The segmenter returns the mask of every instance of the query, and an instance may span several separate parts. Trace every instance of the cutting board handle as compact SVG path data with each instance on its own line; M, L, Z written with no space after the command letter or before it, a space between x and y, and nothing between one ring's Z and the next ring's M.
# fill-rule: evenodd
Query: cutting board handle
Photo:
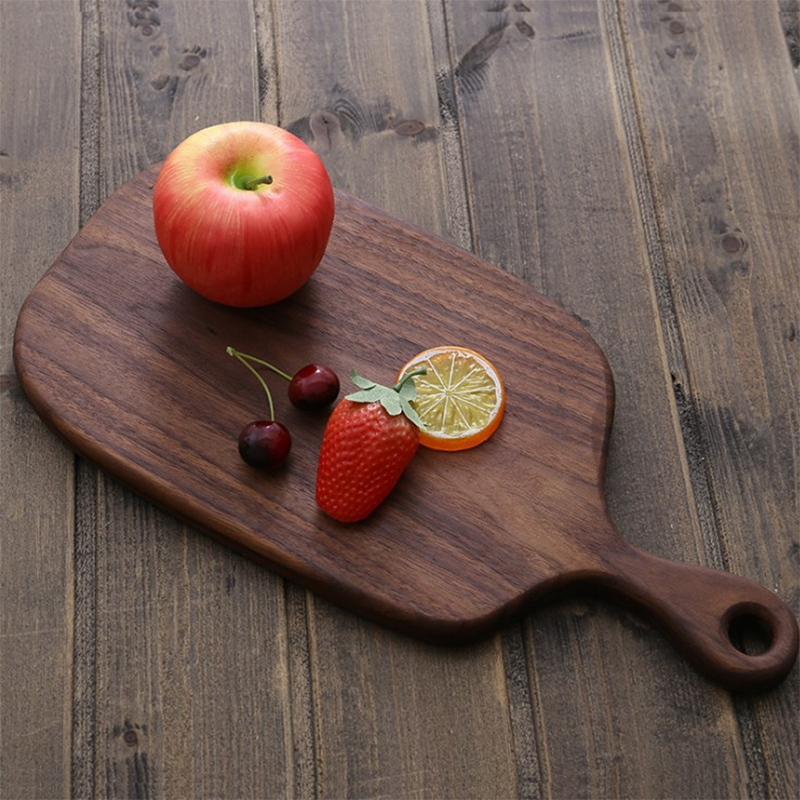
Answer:
M792 612L786 604L766 589L746 579L727 572L662 559L619 541L619 547L611 547L601 555L606 567L590 581L635 606L663 630L690 661L702 672L731 690L745 691L768 688L782 681L792 668L798 654L798 624ZM757 654L749 654L738 649L730 637L738 626L746 630L759 628L767 645L765 650Z

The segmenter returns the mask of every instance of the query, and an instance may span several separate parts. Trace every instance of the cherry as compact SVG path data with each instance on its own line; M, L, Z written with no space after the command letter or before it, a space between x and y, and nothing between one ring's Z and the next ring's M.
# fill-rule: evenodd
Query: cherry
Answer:
M291 380L288 391L289 400L297 407L303 410L312 410L328 406L335 400L339 393L340 385L339 379L335 372L329 367L310 364L299 370Z
M289 431L282 423L271 420L259 420L250 423L243 428L238 437L238 447L239 453L244 462L253 467L264 469L273 469L281 464L287 456L291 447L291 437Z
M293 405L303 410L308 411L319 409L329 405L335 400L339 393L340 385L338 376L330 367L311 364L307 365L291 376L269 363L257 357L240 352L229 346L227 352L249 366L248 362L253 362L271 370L289 382L288 396Z
M291 437L287 428L281 423L275 421L274 406L270 390L261 376L246 359L242 354L232 348L228 348L228 354L237 358L259 381L267 396L270 414L269 420L258 420L250 423L241 430L238 439L238 447L239 453L244 462L253 467L265 469L273 469L281 464L287 457L291 447Z

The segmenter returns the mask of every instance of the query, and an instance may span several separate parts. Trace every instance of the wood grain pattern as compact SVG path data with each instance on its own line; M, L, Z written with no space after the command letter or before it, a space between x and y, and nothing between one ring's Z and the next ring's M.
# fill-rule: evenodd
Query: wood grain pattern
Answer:
M73 552L74 458L51 434L33 413L20 388L10 360L14 321L26 295L79 226L78 169L80 70L80 14L75 4L48 1L2 6L0 30L0 269L0 354L0 539L0 797L68 797L71 783L71 743L73 708ZM19 42L27 43L23 54L18 51ZM56 183L63 191L51 191Z
M299 127L346 191L482 254L576 313L609 358L618 384L606 484L610 513L629 542L657 556L729 570L755 580L797 609L796 552L796 356L796 214L798 94L797 0L523 0L116 0L4 0L0 4L0 172L2 385L0 595L0 795L18 797L358 797L497 798L652 797L787 798L799 795L797 671L774 691L743 697L704 680L633 610L587 595L538 606L481 644L453 649L424 644L361 618L197 534L62 446L31 409L10 366L12 329L22 300L69 239L115 189L202 124L247 116ZM723 191L715 198L702 192L701 152ZM732 228L715 236L703 227L708 209ZM745 236L738 255L721 247L730 232ZM47 185L30 179L45 162L57 181ZM750 273L725 268L743 259Z
M792 613L767 591L732 575L664 561L625 546L605 516L602 480L613 402L612 376L601 351L582 327L553 303L487 263L338 192L335 228L317 277L287 301L260 311L242 313L210 304L189 292L165 267L152 230L151 202L155 168L126 183L100 208L25 301L15 333L15 367L33 406L74 448L149 499L282 573L380 622L437 642L463 641L487 634L525 603L573 583L589 584L642 607L672 635L692 662L722 683L741 689L769 685L784 678L796 658L798 632ZM362 375L393 375L397 330L413 310L419 318L403 348L413 354L439 338L468 343L490 356L504 378L511 411L488 445L458 457L427 451L381 510L364 522L345 527L326 519L313 502L315 455L324 420L294 421L293 468L268 479L243 467L232 445L247 400L222 353L228 342L251 353L261 340L272 363L312 362L315 353L343 375L349 358ZM769 627L774 640L766 653L748 657L730 644L727 627L742 614L755 615Z
M733 572L751 577L786 599L797 614L800 598L796 554L798 529L796 433L800 366L794 332L800 303L796 252L800 222L798 199L797 143L800 132L796 87L788 68L777 4L705 2L658 15L648 7L626 7L621 18L629 36L633 78L638 89L644 149L664 251L664 266L685 357L685 369L674 370L673 383L682 402L698 489L707 495L710 523L717 538L720 563ZM788 763L800 759L797 735L787 747L785 735L800 720L800 687L795 680L788 691L752 709L740 722L743 745L752 763L754 754L782 752L769 770L760 763L749 779L760 795L799 793L800 775ZM746 44L750 33L764 44L756 48ZM795 109L791 114L775 115L772 108Z

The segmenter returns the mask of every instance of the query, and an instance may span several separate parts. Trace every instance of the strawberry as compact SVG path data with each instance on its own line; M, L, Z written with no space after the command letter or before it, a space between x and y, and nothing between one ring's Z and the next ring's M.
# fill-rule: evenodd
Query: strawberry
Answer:
M424 425L410 404L417 394L413 376L426 372L419 370L408 373L393 387L380 386L360 376L353 370L350 377L361 390L345 397L336 407L329 418L323 437L318 466L316 489L316 503L331 517L341 522L354 522L363 519L373 512L389 494L412 459L419 445L419 429Z

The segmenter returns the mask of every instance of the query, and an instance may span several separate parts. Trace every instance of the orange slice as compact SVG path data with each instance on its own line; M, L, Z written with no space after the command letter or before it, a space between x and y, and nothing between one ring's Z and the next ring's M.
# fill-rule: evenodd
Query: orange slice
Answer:
M420 444L436 450L457 451L474 447L488 439L498 427L503 416L505 404L505 389L498 371L486 358L467 348L451 346L440 346L423 351L404 365L398 374L398 381L406 372L425 367L427 374L415 376L416 396L411 404L426 425L420 436Z

